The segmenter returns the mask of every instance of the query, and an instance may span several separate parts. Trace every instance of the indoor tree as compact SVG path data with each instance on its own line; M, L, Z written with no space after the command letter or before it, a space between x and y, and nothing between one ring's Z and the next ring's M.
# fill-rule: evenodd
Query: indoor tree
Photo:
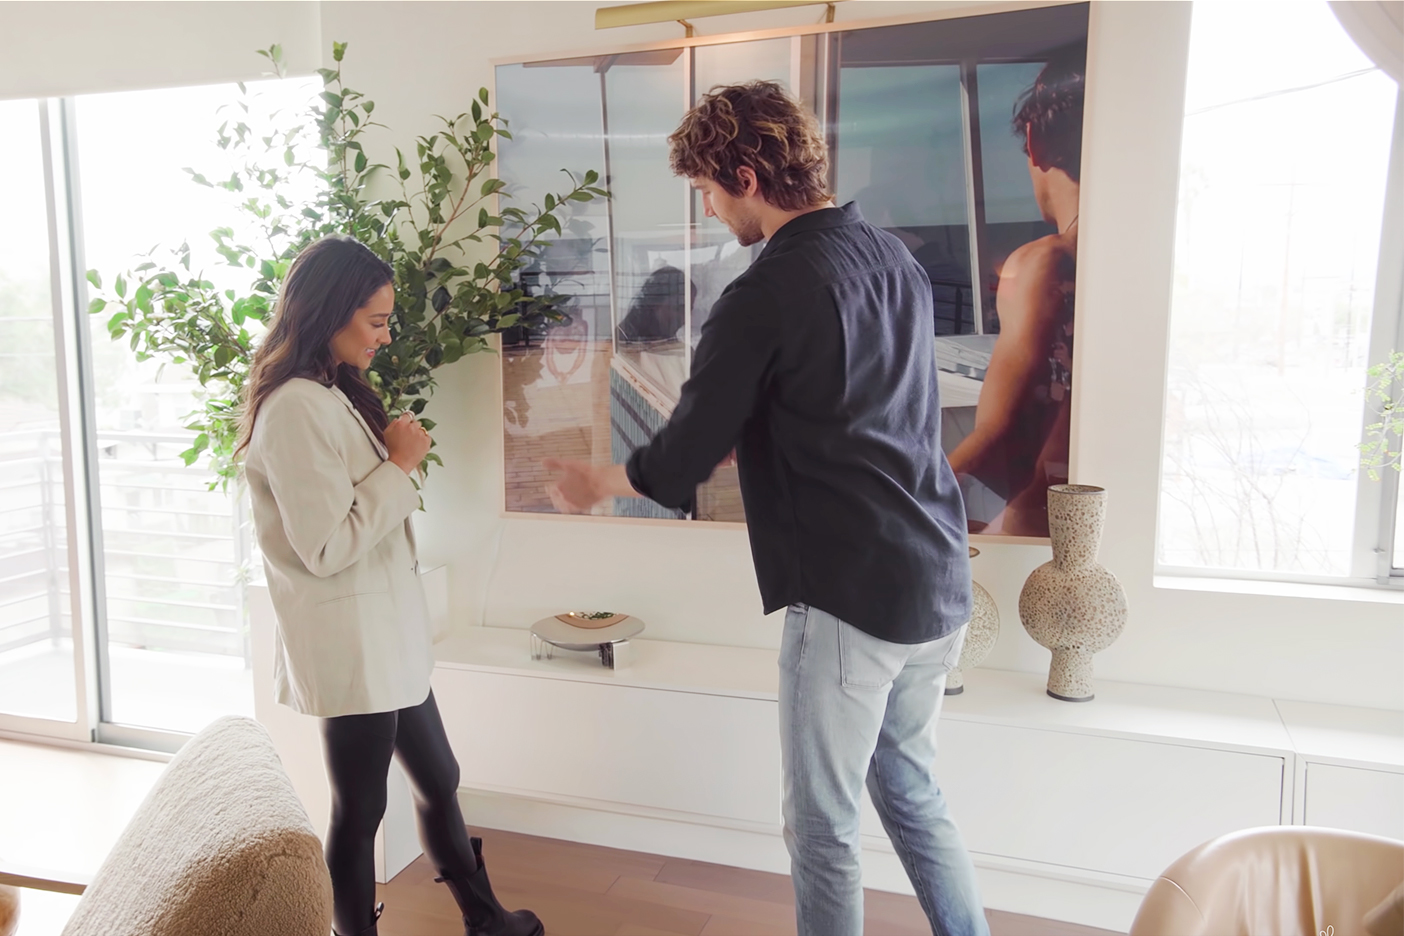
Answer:
M260 133L253 128L251 95L242 82L235 117L217 128L218 146L232 154L237 168L226 178L212 180L188 168L193 183L235 193L238 213L256 234L241 239L230 225L210 232L217 252L227 264L250 272L247 289L220 289L192 265L188 241L173 250L153 250L141 264L107 280L95 269L86 275L95 293L88 311L106 315L111 338L127 341L139 360L153 359L189 368L203 389L203 408L192 415L186 427L198 433L183 457L188 465L207 455L218 486L238 475L232 457L237 438L239 404L261 323L270 315L280 284L295 255L306 245L328 234L350 235L370 247L394 268L395 311L389 322L392 341L376 354L367 375L392 417L406 410L420 415L434 390L436 368L489 348L488 335L508 329L563 320L566 298L544 289L533 295L528 282L548 236L561 234L573 204L605 196L594 170L577 177L564 169L566 184L529 210L509 205L492 210L493 200L509 201L504 182L493 177L494 138L511 139L506 120L489 108L489 92L482 88L466 113L444 119L437 133L418 137L412 159L397 149L395 166L370 161L362 139L375 126L373 99L344 85L341 68L347 44L333 43L334 68L318 70L324 88L309 114L274 116L275 131ZM281 78L285 74L279 45L260 51Z

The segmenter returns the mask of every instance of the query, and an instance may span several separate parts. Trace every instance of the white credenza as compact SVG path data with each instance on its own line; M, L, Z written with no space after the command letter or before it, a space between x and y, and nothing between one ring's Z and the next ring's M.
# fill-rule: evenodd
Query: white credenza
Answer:
M987 906L1125 931L1154 876L1182 853L1226 831L1283 823L1330 825L1404 838L1404 714L1099 681L1096 701L1073 705L1048 698L1040 675L979 669L968 675L965 694L947 699L939 727L937 775L977 864ZM780 872L789 870L780 827L776 653L771 651L637 640L634 666L615 672L581 659L531 660L525 630L475 628L439 645L434 688L463 771L462 798L469 823ZM882 890L911 891L872 807L864 801L865 883Z
M1334 826L1404 839L1404 713L1339 707L1237 695L1099 681L1094 703L1068 704L1047 697L1041 675L980 669L968 674L965 694L947 698L939 727L937 774L978 868L987 907L1125 931L1153 877L1177 857L1207 839L1236 829L1284 823ZM577 657L533 661L527 630L472 627L439 644L433 685L462 773L460 797L469 824L784 873L789 863L781 837L776 653L772 651L639 640L631 668L613 671ZM271 680L258 669L271 667L271 609L255 595L253 619L259 710L319 828L328 804L315 722L270 704ZM417 854L408 791L397 774L378 855L382 875L392 875ZM864 801L864 880L869 887L910 893L910 886L871 806Z

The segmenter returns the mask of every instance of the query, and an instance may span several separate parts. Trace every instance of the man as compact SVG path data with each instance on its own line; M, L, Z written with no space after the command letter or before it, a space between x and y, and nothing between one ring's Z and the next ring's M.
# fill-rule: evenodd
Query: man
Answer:
M1080 166L1086 47L1078 44L1054 55L1019 101L1012 126L1023 140L1034 196L1042 216L1057 232L1018 247L1002 266L996 296L1000 327L978 401L973 431L951 452L950 463L959 476L970 475L1004 496L1007 506L982 532L1048 536L1046 492L1049 485L1068 481L1074 295L1080 188Z
M941 452L930 286L901 242L864 222L854 205L836 208L826 190L827 152L814 119L772 82L713 89L670 136L672 169L700 191L707 214L723 221L744 246L769 240L756 261L723 292L703 328L690 377L668 424L624 465L605 467L554 461L553 501L564 511L581 512L610 496L643 496L685 510L699 485L734 446L758 579L766 613L788 607L780 655L780 712L785 840L790 851L800 936L857 936L862 930L859 809L864 781L935 931L945 936L988 933L970 861L934 778L935 724L948 671L958 658L971 607L965 516L955 479Z

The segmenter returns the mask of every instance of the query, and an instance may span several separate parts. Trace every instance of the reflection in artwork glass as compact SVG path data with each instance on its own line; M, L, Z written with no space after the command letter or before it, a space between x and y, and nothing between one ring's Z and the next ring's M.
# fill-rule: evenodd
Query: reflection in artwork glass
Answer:
M583 459L608 465L610 456L608 388L612 338L607 209L598 201L570 204L564 232L524 274L523 285L531 291L550 290L569 296L565 322L548 327L546 322L526 322L504 334L502 352L505 456L507 466L505 504L510 511L551 512L542 460L547 457ZM518 202L540 204L548 191L560 189L561 171L603 170L602 85L593 60L500 66L497 78L499 107L510 116L511 139L499 141L499 175Z
M728 229L716 219L705 217L700 197L695 191L692 195L692 241L690 275L694 291L690 339L694 347L713 304L723 291L761 253L762 243L743 249ZM695 87L692 104L713 87L753 80L777 81L792 94L800 93L792 84L792 43L789 38L701 47L694 51ZM805 37L811 47L815 37Z
M613 460L619 463L664 425L688 372L686 344L687 300L685 245L686 187L669 169L667 138L686 110L685 58L679 49L657 55L623 56L605 63L606 170L610 188L611 244L614 275L615 354L610 373L610 419ZM681 514L641 499L621 499L613 505L616 515L679 519Z
M865 64L840 68L837 161L837 193L840 204L855 199L867 221L896 235L908 247L932 281L937 335L969 334L974 331L962 117L959 67L954 65L908 65L878 66Z
M575 296L583 307L605 295L612 319L606 330L596 300L592 319L542 329L535 355L546 360L554 343L578 366L575 393L529 364L526 346L505 352L508 509L551 511L539 458L549 455L621 462L666 422L690 367L691 355L714 301L764 247L742 247L667 168L667 140L686 108L715 85L774 80L816 113L830 141L837 203L856 201L867 220L899 237L930 279L945 449L962 482L973 533L1047 536L1045 488L1067 478L1074 290L1087 6L1080 4L923 23L499 67L499 101L519 139L502 150L502 177L528 188L564 166L582 170L603 161L610 192L606 230L592 217L589 271L573 281L542 267L543 285ZM734 468L723 467L699 490L693 519L744 520ZM631 498L605 509L656 518L680 515ZM528 427L523 418L558 396L559 425ZM523 141L527 124L540 132Z
M701 47L694 50L694 77L693 104L714 87L754 80L777 81L790 93L812 104L817 36L794 39L785 38ZM691 191L691 242L689 271L692 291L690 342L695 347L713 305L724 289L752 263L764 247L761 243L744 248L719 220L705 216L700 195ZM697 490L696 518L717 521L745 521L736 465L719 466L712 478Z

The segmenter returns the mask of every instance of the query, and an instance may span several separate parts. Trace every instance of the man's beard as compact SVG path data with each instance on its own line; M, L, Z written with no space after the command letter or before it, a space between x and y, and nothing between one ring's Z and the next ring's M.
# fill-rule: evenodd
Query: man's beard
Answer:
M765 239L760 221L754 217L750 217L738 221L734 233L741 247L748 247Z

